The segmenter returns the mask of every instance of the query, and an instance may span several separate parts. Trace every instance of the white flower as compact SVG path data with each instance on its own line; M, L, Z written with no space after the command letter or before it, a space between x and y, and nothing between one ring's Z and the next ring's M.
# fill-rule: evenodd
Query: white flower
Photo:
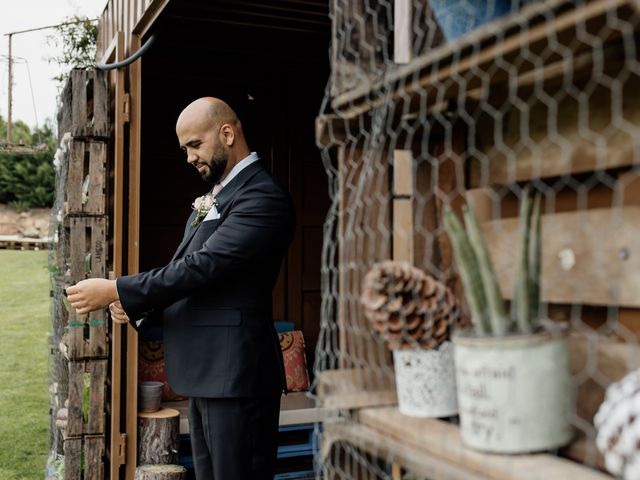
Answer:
M204 218L214 205L216 205L216 200L212 192L210 192L200 197L196 198L192 204L192 209L196 211L196 216L192 224L192 225L196 225Z

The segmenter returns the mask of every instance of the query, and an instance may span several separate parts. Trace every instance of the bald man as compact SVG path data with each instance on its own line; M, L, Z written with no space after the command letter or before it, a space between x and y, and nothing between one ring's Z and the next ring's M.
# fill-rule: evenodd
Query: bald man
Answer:
M186 152L187 160L213 188L210 193L198 199L187 222L183 239L169 264L164 267L135 275L123 276L114 281L102 279L85 280L67 289L68 300L80 314L110 306L113 321L128 322L139 330L160 314L164 333L165 361L169 384L175 392L189 396L189 421L194 464L197 480L272 479L276 455L280 397L286 386L282 357L272 318L271 295L282 261L293 236L294 214L288 194L280 188L248 146L239 120L232 109L220 99L207 97L196 100L185 108L178 118L176 132L180 146Z

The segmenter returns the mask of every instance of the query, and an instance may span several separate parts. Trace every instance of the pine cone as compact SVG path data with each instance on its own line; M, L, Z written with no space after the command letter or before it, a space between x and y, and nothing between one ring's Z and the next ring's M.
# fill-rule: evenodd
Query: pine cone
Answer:
M594 424L597 430L596 444L600 452L604 455L606 468L613 474L626 480L640 478L640 369L627 375L621 381L611 384L607 389L605 398L594 418Z
M403 262L386 261L375 265L365 277L361 302L364 308L365 315L372 324L374 329L388 344L391 349L425 348L429 349L436 348L450 337L451 327L458 321L459 311L456 299L450 289L421 270Z

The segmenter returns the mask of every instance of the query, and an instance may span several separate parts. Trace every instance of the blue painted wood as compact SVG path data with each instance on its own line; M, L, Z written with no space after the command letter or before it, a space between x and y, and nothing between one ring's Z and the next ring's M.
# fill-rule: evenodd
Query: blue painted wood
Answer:
M276 321L274 322L277 333L289 332L294 330L294 324L293 322L285 321Z

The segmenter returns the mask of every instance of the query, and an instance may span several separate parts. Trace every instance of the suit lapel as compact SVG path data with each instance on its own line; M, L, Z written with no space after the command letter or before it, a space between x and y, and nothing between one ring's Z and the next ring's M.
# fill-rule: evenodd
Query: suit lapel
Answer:
M245 184L259 171L263 168L260 159L242 170L221 190L217 196L218 210L222 216L223 215L234 198L238 189Z
M241 171L220 191L217 197L218 210L222 218L226 217L226 212L238 189L249 181L258 171L262 169L261 160L258 160ZM172 259L172 261L180 257L185 249L188 245L200 226L204 222L200 221L195 227L191 225L195 217L195 210L190 215L188 222L188 227L185 231L185 234Z
M182 241L178 247L172 259L172 261L176 259L181 255L183 251L187 246L197 231L200 226L203 222L199 222L196 226L191 226L187 234Z

